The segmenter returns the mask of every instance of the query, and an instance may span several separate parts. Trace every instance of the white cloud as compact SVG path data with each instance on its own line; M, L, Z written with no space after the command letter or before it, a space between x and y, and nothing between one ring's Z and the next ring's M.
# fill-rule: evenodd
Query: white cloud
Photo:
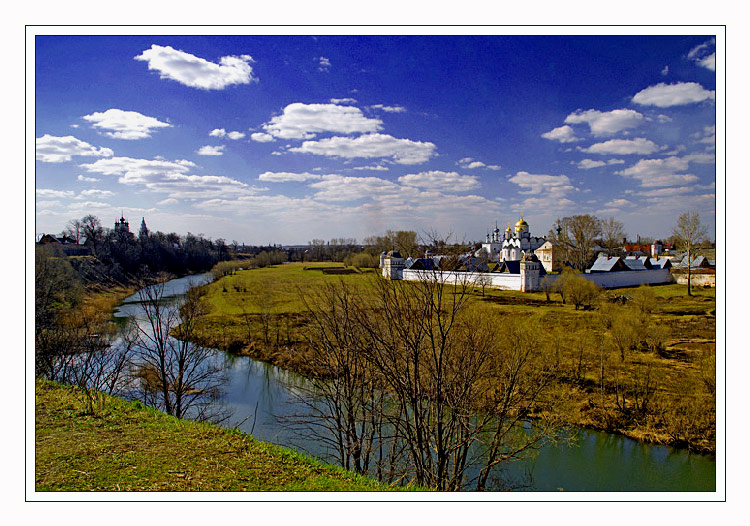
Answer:
M92 198L105 198L115 196L114 192L106 190L92 189L88 189L90 190L85 190L80 192L76 199Z
M167 177L188 172L196 165L192 162L184 160L174 161L169 161L162 159L149 160L125 157L113 157L109 159L102 159L90 164L82 164L81 167L91 173L97 173L110 176L115 175L120 176L119 182L125 184L144 183L153 177Z
M213 146L207 145L202 147L195 152L199 155L208 156L219 156L223 155L223 153L225 146L223 145L217 146Z
M104 209L111 208L111 205L108 203L97 201L77 201L69 205L69 210L83 210L87 211L93 209Z
M109 109L104 112L97 112L81 117L87 121L93 123L93 127L98 129L105 130L104 135L115 139L134 140L146 138L150 137L153 130L166 127L172 127L169 123L162 122L155 118L143 115L134 111L126 111L114 108Z
M698 63L699 65L708 69L714 72L716 68L715 64L716 56L714 52L712 54L699 60Z
M56 200L38 200L34 202L37 214L41 212L54 213L51 209L55 209L55 211L63 206L63 202Z
M384 134L365 134L356 138L340 137L334 137L317 141L305 141L300 147L288 149L292 152L307 153L334 157L353 158L364 158L391 157L397 164L418 164L428 161L435 153L435 144L427 142L412 141L408 139L400 139Z
M115 154L110 148L97 148L72 136L57 137L46 134L41 137L36 139L36 160L43 162L49 162L53 163L71 161L73 156L111 157Z
M322 176L318 174L313 174L306 172L302 173L280 172L264 172L258 176L258 180L266 182L300 182L313 179L317 180L322 178Z
M176 204L180 201L174 198L168 198L155 203L158 205L167 205Z
M327 72L330 68L331 67L331 63L329 59L325 57L321 56L318 60L319 60L319 65L318 70Z
M667 64L661 71L661 75L664 76L668 75L669 71L669 67Z
M690 136L694 139L698 141L697 142L708 145L707 150L714 150L716 142L716 129L715 125L704 127L703 132L698 132Z
M600 161L589 159L584 159L577 163L577 167L580 169L586 169L586 170L604 166L608 164L604 161Z
M241 84L248 84L255 80L250 63L254 61L250 55L228 56L222 57L218 64L168 46L152 45L150 49L145 51L134 59L147 62L149 70L159 71L160 77L173 80L190 87L207 90L220 90L232 85Z
M333 98L329 101L334 104L354 104L358 101L357 100L353 98Z
M75 196L75 192L67 190L41 189L36 189L35 194L37 198L49 199L50 198L70 198Z
M97 178L90 177L86 177L84 176L79 174L77 177L78 182L79 181L86 182L97 182L100 180Z
M651 141L644 138L637 138L632 140L626 139L616 139L594 144L587 148L580 148L581 152L604 155L608 154L613 155L625 155L636 154L647 155L653 153L659 149L657 145Z
M625 199L616 199L606 202L604 206L612 208L617 208L617 209L629 206L633 204L633 203Z
M694 103L715 99L715 91L705 90L700 84L693 82L680 82L673 84L660 83L647 88L636 94L632 99L633 102L642 105L647 105L656 106L661 108Z
M523 189L525 194L537 194L546 193L552 196L561 196L574 189L568 177L563 175L556 176L543 174L532 174L520 170L517 174L508 178L509 181L519 186Z
M562 143L566 143L575 142L581 140L575 136L575 133L572 127L568 125L564 125L542 134L541 137L550 140L555 140Z
M185 160L171 161L159 159L149 160L124 157L116 157L109 159L102 159L93 163L80 166L91 173L97 173L108 176L118 176L118 183L129 185L142 186L151 191L168 193L173 198L198 198L206 199L218 196L234 194L241 195L253 195L266 189L253 187L229 177L206 175L189 175L188 172L195 167L194 163Z
M686 155L682 158L690 162L693 162L701 164L710 164L715 163L716 159L715 154L711 153L698 153Z
M351 168L354 170L361 171L389 171L389 167L382 165L371 165L369 166L363 166L355 167Z
M213 129L209 134L209 136L223 138L227 138L233 140L238 140L244 138L245 134L241 132L237 131L232 131L227 133L224 128Z
M255 132L257 133L252 133L250 137L252 141L264 143L267 142L272 142L275 140L273 136L269 134L260 132Z
M483 162L475 160L472 158L467 157L460 160L455 164L459 165L461 168L468 169L474 169L483 167L487 166Z
M694 183L698 181L698 177L691 174L677 173L686 171L689 166L689 160L685 158L680 158L672 156L664 159L644 159L639 161L634 165L617 173L624 176L638 179L643 187L658 187L684 185Z
M715 57L716 59L715 46L716 42L714 37L712 39L695 47L688 52L688 59L692 60L701 66L715 72Z
M405 107L401 106L388 106L381 104L376 104L369 107L373 109L378 109L390 113L403 113L407 111Z
M310 184L310 187L316 189L315 199L328 202L334 202L349 201L367 198L374 198L383 194L399 194L402 187L394 183L381 178L371 177L349 177L331 174L323 176L321 181Z
M666 197L678 195L682 195L693 192L695 188L692 186L682 186L684 187L661 188L645 191L638 192L638 196L651 197Z
M317 133L328 132L349 134L356 133L363 133L379 131L382 127L382 120L366 118L360 109L352 106L342 106L334 104L315 104L293 103L285 107L282 114L271 119L269 123L262 125L267 134L284 139L312 139Z
M643 115L636 111L627 109L618 109L607 112L603 112L592 109L585 111L579 110L567 116L564 122L567 124L576 124L585 123L589 125L591 133L596 136L608 135L612 135L624 130L637 127L644 121Z
M619 159L611 159L605 162L606 161L588 159L584 159L576 163L571 161L571 164L575 164L580 169L591 169L599 167L617 164L624 164L624 161Z
M434 190L452 192L465 192L479 187L480 185L477 176L461 175L456 172L429 171L413 174L409 174L399 177L398 181L404 185L418 187L423 187L430 190Z
M682 171L686 170L689 166L689 162L682 158L672 156L664 159L644 159L639 161L634 165L624 170L617 172L618 174L630 177L634 177L640 179Z

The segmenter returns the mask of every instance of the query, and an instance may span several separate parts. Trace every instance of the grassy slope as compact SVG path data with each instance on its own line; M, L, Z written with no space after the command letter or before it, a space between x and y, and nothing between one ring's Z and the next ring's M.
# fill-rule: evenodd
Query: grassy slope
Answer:
M304 305L299 292L310 294L321 286L341 279L355 286L368 287L365 274L325 275L308 262L240 272L208 286L208 298L212 311L203 321L202 329L206 342L215 347L252 356L305 374L305 347L301 332ZM635 352L623 363L609 351L605 361L610 374L617 373L622 378L630 378L647 368L665 407L672 405L669 399L686 401L686 396L707 397L701 386L705 375L710 374L715 352L715 289L694 288L694 297L687 297L685 286L675 284L651 287L656 297L652 319L667 327L666 352L662 354ZM565 370L580 369L580 376L575 382L562 378L558 386L570 402L564 410L570 413L566 418L569 422L597 428L609 427L591 407L597 392L600 358L596 335L602 331L596 311L575 310L572 305L563 305L558 294L553 294L552 301L547 303L544 292L526 293L485 289L485 296L477 287L471 301L490 315L540 317L547 331L546 337L554 341ZM643 422L636 427L608 429L633 437L656 442L671 443L659 422ZM260 340L259 297L273 298L273 304L265 307L274 315L269 345ZM714 449L713 436L691 445L706 450ZM631 294L634 289L617 289L612 294ZM253 317L252 326L248 327L243 311ZM317 266L336 266L341 264L325 263ZM277 345L276 333L280 334Z
M112 397L103 397L104 403L95 414L84 414L80 393L74 388L43 381L36 381L36 489L40 491L271 491L389 491L391 487L332 466L322 464L294 451L258 441L241 432L219 428L213 425L180 420L133 402L128 402Z

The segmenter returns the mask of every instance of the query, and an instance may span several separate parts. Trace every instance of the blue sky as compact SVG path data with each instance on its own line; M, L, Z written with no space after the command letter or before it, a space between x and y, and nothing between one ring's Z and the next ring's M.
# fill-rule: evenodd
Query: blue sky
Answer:
M299 244L315 238L363 237L393 229L454 233L458 239L481 241L489 228L515 221L522 211L534 235L546 235L556 218L583 212L622 220L629 236L667 237L681 211L697 210L712 232L715 222L715 144L716 102L715 43L712 36L442 36L96 36L37 36L35 41L36 79L36 232L61 232L67 221L93 212L110 228L122 212L136 228L143 216L151 229L257 244Z

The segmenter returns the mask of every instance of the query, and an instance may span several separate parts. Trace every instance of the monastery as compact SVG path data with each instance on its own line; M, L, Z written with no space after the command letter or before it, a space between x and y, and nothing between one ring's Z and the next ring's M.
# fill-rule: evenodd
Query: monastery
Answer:
M528 223L523 218L522 212L521 217L515 224L515 230L511 229L510 223L502 236L498 227L493 230L492 236L488 231L485 242L482 246L474 255L480 258L483 251L490 261L496 262L505 261L518 261L522 260L523 256L528 253L532 254L546 242L546 237L534 237L530 235Z

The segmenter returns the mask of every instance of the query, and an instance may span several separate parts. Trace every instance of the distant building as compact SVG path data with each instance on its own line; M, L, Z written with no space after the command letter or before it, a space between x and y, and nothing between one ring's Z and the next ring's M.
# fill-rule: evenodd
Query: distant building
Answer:
M631 271L630 267L626 265L623 259L619 257L600 256L594 263L591 268L586 270L586 273L614 272L621 271Z
M563 265L560 255L560 251L555 247L551 241L545 241L541 246L534 251L534 253L544 268L546 272L557 272L561 270Z
M42 245L51 245L57 247L56 249L61 251L65 256L82 256L91 255L91 249L81 244L77 243L74 238L66 235L59 237L48 234L43 234L38 240L37 244Z
M114 224L114 231L117 233L123 233L130 234L129 223L125 219L122 213L119 221L116 220Z
M485 257L490 261L520 261L526 253L532 253L544 244L547 238L542 237L535 237L530 235L528 223L523 220L523 213L520 218L515 224L515 229L511 229L510 224L502 235L497 225L492 234L488 233L485 242L482 246L475 254L476 257L481 257L483 251Z

